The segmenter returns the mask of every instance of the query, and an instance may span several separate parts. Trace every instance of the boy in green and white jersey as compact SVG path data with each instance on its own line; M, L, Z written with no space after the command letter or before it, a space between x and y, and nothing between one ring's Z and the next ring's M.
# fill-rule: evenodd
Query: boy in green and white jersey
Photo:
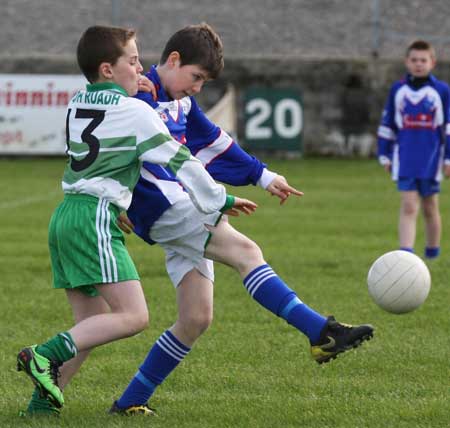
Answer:
M257 207L253 202L226 195L224 188L213 181L199 161L192 157L187 149L171 138L167 129L153 109L141 101L128 97L136 94L142 68L139 60L134 31L120 28L95 26L86 30L78 43L77 58L81 69L91 84L75 95L69 104L66 123L69 160L63 176L64 201L55 210L49 225L49 242L55 288L64 288L74 313L76 325L67 331L58 334L45 343L24 348L18 355L18 369L26 372L35 384L40 395L47 398L59 409L65 402L58 384L58 367L65 362L70 366L70 361L77 353L82 354L96 346L136 334L148 325L148 311L137 271L125 247L122 233L115 222L120 210L127 209L131 201L132 191L138 179L142 161L147 161L167 166L175 173L187 190L193 202L200 211L220 216L219 211L236 214L240 211L249 214Z
M127 96L127 91L111 81L87 85L87 90L80 91L73 97L68 107L67 121L68 153L71 159L65 170L63 178L63 189L66 194L83 193L93 195L108 201L124 210L130 206L132 191L139 177L141 164L144 161L165 165L177 174L198 209L203 212L208 213L221 209L225 202L225 190L223 186L217 186L209 174L204 174L204 169L199 161L191 155L188 149L174 140L156 112L151 107L139 100Z

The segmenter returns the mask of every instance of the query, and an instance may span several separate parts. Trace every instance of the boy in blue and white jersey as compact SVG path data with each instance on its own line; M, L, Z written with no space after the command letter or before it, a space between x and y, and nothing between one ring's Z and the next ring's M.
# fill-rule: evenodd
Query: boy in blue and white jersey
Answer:
M251 297L265 308L286 321L310 339L312 357L319 363L326 362L372 336L373 328L369 325L352 326L339 324L333 317L324 317L303 303L266 262L258 245L234 229L224 218L213 227L205 223L190 203L174 202L151 226L149 222L159 212L150 207L150 201L160 201L162 207L174 197L168 176L157 166L145 164L128 213L135 227L134 231L147 242L156 241L165 249L168 273L176 287L179 316L175 324L160 336L124 393L111 409L112 413L133 414L139 412L155 390L187 355L195 342L212 321L213 275L212 259L235 269L240 275L244 285ZM283 204L291 194L299 196L303 194L290 186L284 178L268 170L263 163L240 148L229 135L210 121L200 109L193 96L201 90L205 81L215 78L223 68L222 44L218 35L206 23L187 27L175 33L168 41L157 66L153 66L147 75L156 89L155 97L148 93L138 93L138 97L146 101L158 112L173 136L201 160L213 178L232 185L258 184L280 199ZM201 234L205 243L204 250L194 249L191 241ZM173 231L179 224L182 228L178 234Z
M443 170L446 176L450 176L450 97L449 86L431 74L436 62L434 48L427 42L419 40L412 43L407 49L405 63L408 72L405 78L393 84L388 97L378 131L378 155L379 161L397 182L397 187L401 194L401 203L399 223L399 234L400 248L413 253L416 233L416 221L421 201L425 220L426 240L425 257L431 259L438 257L440 252L441 222L438 197Z

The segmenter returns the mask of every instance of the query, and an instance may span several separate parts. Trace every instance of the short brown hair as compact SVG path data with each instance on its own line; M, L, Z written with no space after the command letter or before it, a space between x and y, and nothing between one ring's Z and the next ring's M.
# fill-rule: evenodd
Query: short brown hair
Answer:
M216 78L223 69L224 65L223 54L223 46L219 35L215 32L211 26L205 23L187 26L173 34L167 42L160 59L160 64L164 64L167 61L169 54L175 51L180 54L181 65L197 65L207 72L210 78Z
M78 42L77 51L77 59L79 67L89 82L93 82L97 81L99 77L98 70L101 63L106 62L114 65L123 53L123 49L130 39L135 38L136 34L135 30L117 27L99 26L92 26L85 31Z
M412 50L427 51L429 51L432 57L435 58L436 55L434 47L428 42L423 40L415 40L407 47L406 52L406 57L409 57L408 56Z

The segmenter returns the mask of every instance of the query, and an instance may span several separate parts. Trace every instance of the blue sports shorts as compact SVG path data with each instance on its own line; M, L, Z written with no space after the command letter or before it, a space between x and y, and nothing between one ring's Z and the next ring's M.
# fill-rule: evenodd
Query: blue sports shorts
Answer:
M422 179L403 177L399 177L397 184L397 189L400 191L416 191L423 197L427 197L440 192L440 182L434 179Z

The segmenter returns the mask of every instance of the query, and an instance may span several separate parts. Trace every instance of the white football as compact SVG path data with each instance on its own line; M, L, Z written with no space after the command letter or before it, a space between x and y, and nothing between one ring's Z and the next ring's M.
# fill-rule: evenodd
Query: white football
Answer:
M429 293L431 285L431 277L428 268L421 258L414 254L400 250L396 250L387 253L381 256L374 262L369 271L367 280L369 294L378 306L387 311L392 313L399 314L410 312L422 305L426 299Z

